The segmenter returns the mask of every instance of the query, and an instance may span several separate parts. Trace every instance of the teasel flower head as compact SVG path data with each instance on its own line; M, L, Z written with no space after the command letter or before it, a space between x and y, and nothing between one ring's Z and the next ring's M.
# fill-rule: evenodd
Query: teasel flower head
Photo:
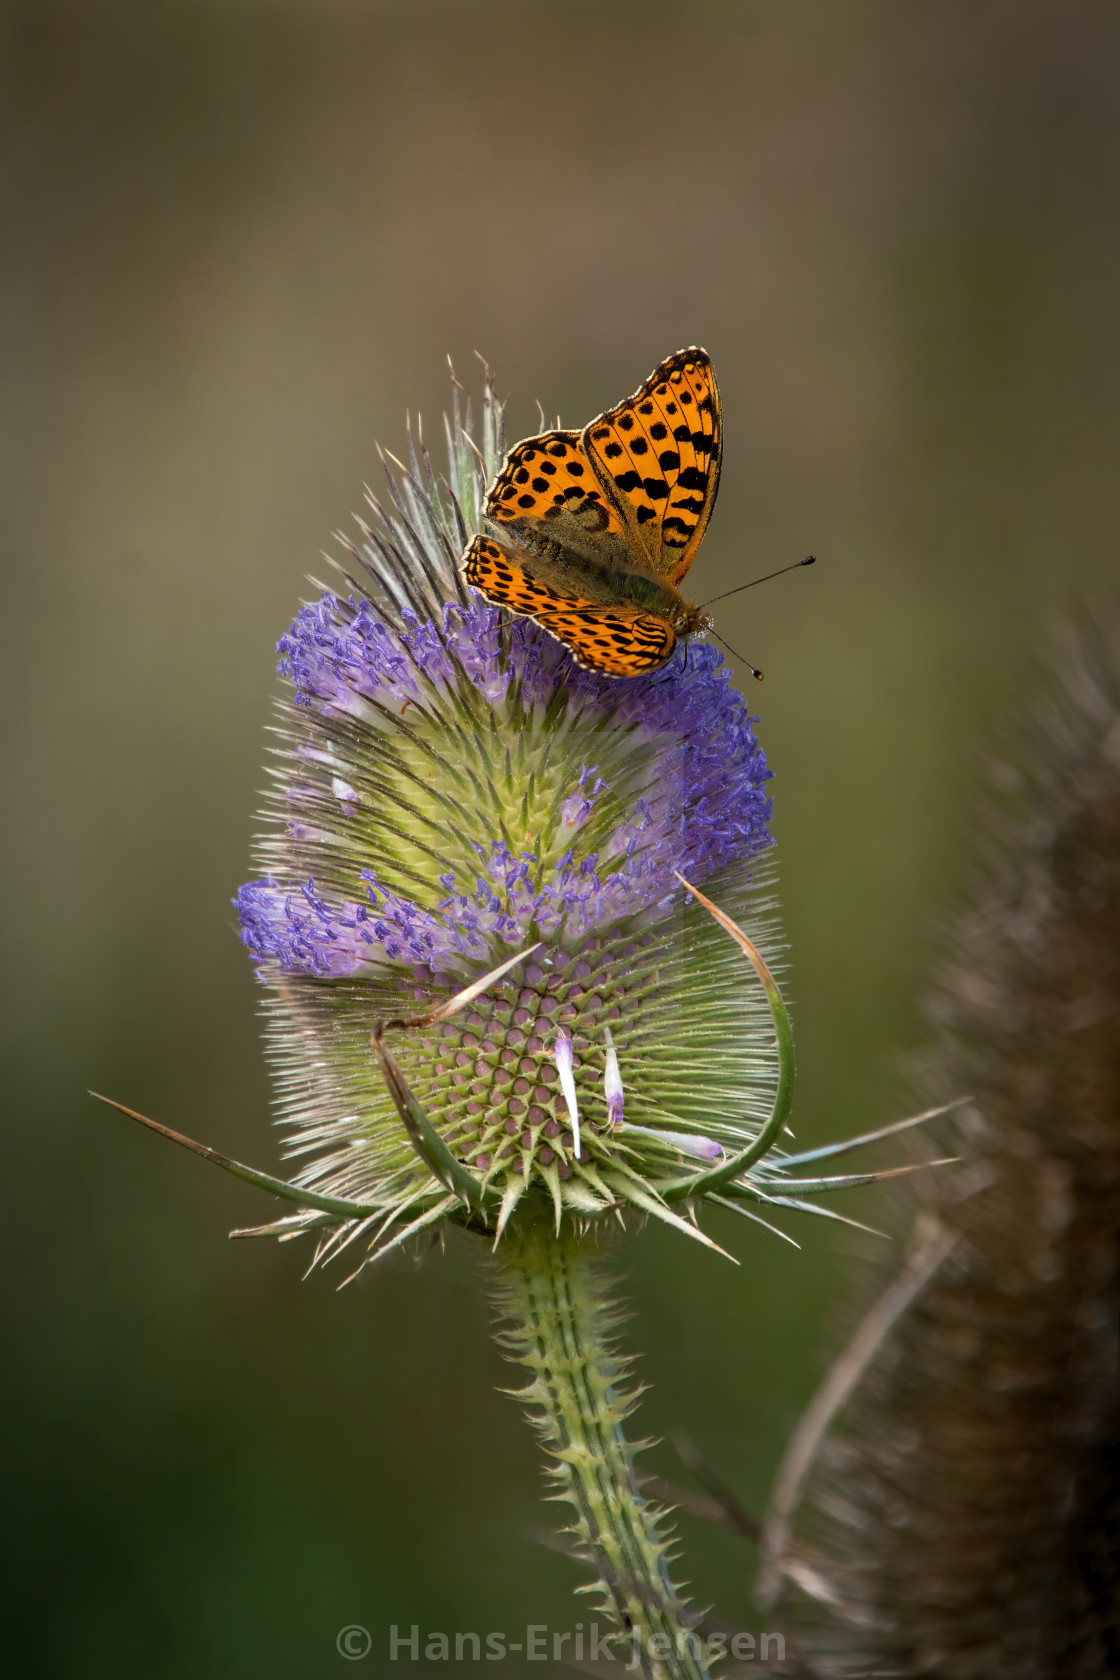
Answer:
M376 1254L449 1217L499 1237L515 1211L562 1225L641 1209L706 1242L688 1211L715 1172L737 1180L777 1137L773 1108L784 1071L772 1013L777 932L769 896L770 772L746 708L715 648L693 640L658 672L624 681L584 671L539 627L491 606L463 586L455 562L481 522L485 490L502 460L502 411L488 384L478 434L458 403L447 426L448 476L440 481L419 438L406 466L387 458L389 498L360 523L336 584L300 611L278 650L292 694L284 704L256 879L237 894L242 936L267 990L270 1043L300 1185L365 1210L330 1232L325 1252L367 1235ZM748 930L750 961L688 887L716 895L724 913ZM421 1153L403 1116L411 1104L429 1141ZM764 1201L748 1181L723 1201Z
M936 1033L922 1079L933 1095L971 1094L956 1123L968 1162L953 1172L921 1179L909 1259L872 1305L794 1437L767 1525L762 1597L782 1600L804 1643L806 1668L821 1675L1010 1676L1025 1680L1105 1675L1120 1665L1120 1073L1120 620L1102 613L1072 629L1018 753L994 767L995 790L984 855L930 1006Z
M496 1248L503 1348L530 1376L521 1393L550 1455L555 1494L573 1509L569 1532L635 1671L655 1680L703 1680L710 1662L669 1571L671 1537L638 1482L623 1423L637 1401L615 1342L620 1310L598 1260L597 1237L633 1216L657 1218L714 1249L697 1216L713 1204L762 1222L773 1207L825 1213L811 1198L876 1175L821 1176L818 1162L837 1146L792 1156L779 1146L794 1091L792 1031L773 970L780 943L770 896L769 770L746 708L714 648L691 639L658 671L621 681L585 671L544 631L465 591L456 563L483 523L484 495L502 460L502 412L488 384L478 434L455 396L442 481L417 434L406 465L387 459L389 495L346 547L337 582L300 611L278 650L291 695L283 704L256 879L237 894L242 936L265 988L270 1046L297 1174L281 1181L124 1111L298 1208L289 1218L235 1235L319 1233L318 1261L351 1251L362 1266L452 1222Z

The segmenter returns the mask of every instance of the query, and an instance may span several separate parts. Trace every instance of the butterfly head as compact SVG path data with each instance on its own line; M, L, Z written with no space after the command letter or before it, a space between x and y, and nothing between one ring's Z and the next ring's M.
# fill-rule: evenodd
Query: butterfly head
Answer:
M678 611L673 617L673 627L679 637L705 634L713 629L713 618L691 603L682 600Z

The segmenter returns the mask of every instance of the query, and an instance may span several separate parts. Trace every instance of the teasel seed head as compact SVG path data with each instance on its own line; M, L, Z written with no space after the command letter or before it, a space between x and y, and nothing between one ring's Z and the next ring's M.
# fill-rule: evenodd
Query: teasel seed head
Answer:
M335 585L302 610L280 644L281 670L294 691L283 705L272 793L258 850L262 874L237 895L243 937L267 989L270 1045L292 1152L303 1160L295 1185L360 1204L367 1213L324 1239L330 1253L362 1234L378 1254L447 1217L499 1237L512 1216L585 1223L634 1207L706 1242L694 1221L675 1211L702 1165L737 1160L771 1124L783 1073L770 996L691 888L703 883L747 935L764 968L780 950L771 890L769 769L745 706L714 648L692 641L654 674L620 681L582 670L548 634L465 591L454 562L481 523L485 489L502 457L502 410L488 383L478 435L455 390L446 481L439 482L422 442L410 443L409 466L388 459L389 504L374 502ZM402 1114L410 1102L431 1124L435 1154L421 1158ZM527 954L462 1007L453 1000L520 951ZM370 1031L384 1021L410 1024L384 1031L373 1054ZM442 1149L456 1169L432 1167Z

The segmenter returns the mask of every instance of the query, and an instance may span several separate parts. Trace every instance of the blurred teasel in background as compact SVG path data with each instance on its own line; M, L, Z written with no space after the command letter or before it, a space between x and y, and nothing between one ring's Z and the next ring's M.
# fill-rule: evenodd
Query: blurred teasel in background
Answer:
M802 1645L805 1671L824 1676L1013 1676L1017 1680L1086 1680L1120 1669L1120 619L1087 615L1073 631L1026 733L1025 767L996 765L997 804L970 901L956 926L930 1008L936 1036L921 1075L926 1089L940 1097L971 1093L955 1122L967 1164L914 1182L921 1188L909 1261L865 1318L791 1443L766 1527L761 1597L780 1602Z

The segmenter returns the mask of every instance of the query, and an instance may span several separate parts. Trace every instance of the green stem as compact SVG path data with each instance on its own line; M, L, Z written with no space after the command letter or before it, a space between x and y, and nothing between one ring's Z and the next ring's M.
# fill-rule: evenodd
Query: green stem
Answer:
M621 1426L638 1398L619 1389L628 1362L615 1353L612 1339L620 1315L586 1242L537 1227L510 1234L497 1251L506 1271L501 1303L508 1322L499 1338L508 1355L528 1368L533 1380L516 1396L535 1409L532 1420L555 1463L549 1470L558 1494L576 1510L570 1531L578 1537L581 1552L597 1571L603 1607L617 1630L607 1651L650 1680L704 1680L708 1672L699 1636L693 1631L668 1573L667 1555L671 1542L660 1511L640 1496L634 1474L634 1450L625 1439Z

